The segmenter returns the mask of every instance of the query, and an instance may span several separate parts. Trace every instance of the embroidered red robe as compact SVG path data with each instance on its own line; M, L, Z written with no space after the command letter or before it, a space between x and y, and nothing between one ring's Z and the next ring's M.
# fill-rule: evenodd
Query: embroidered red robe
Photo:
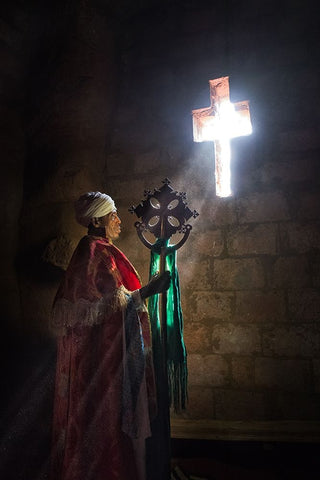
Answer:
M58 347L53 432L52 480L140 480L137 465L143 458L144 439L150 435L150 417L154 417L156 408L156 397L151 355L151 338L149 321L146 311L132 306L132 292L140 288L141 284L134 268L121 251L102 237L86 236L80 242L72 258L54 302L52 325L58 334Z

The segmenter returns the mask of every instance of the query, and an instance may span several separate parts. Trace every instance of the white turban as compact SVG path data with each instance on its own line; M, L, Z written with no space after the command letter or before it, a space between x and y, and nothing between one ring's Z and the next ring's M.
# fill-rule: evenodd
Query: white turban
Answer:
M106 194L99 192L87 192L78 199L75 203L75 209L76 219L82 226L88 227L91 221L91 219L97 217L97 218L102 217L116 210L115 204L112 198Z

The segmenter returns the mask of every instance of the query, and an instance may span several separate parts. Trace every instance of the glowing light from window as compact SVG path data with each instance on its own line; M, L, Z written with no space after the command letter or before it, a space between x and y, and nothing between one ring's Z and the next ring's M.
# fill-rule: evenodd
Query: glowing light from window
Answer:
M229 99L229 77L224 77L214 80L210 80L210 88L211 106L207 108L195 110L193 112L194 142L214 141L215 147L215 155L216 195L224 197L232 195L231 188L231 168L230 170L231 158L230 139L241 136L250 135L252 131L248 101L240 102L232 104Z

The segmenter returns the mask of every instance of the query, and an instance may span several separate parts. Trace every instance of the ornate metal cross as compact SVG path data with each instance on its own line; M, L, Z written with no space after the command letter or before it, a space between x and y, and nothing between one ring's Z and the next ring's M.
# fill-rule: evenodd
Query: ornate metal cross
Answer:
M215 151L216 195L224 197L231 195L230 178L230 162L231 158L230 147L230 139L241 136L252 134L252 127L250 118L249 101L243 101L234 104L230 103L229 86L229 77L223 77L209 81L210 89L210 107L198 109L192 111L193 119L193 136L195 142L214 141Z
M169 239L177 232L182 234L182 238L176 244L170 245L170 249L177 250L185 243L190 233L192 226L186 223L191 217L196 218L199 214L195 210L192 212L187 205L186 198L186 193L174 191L170 184L170 180L167 178L162 181L163 185L158 189L144 191L145 199L137 207L133 206L128 210L132 213L134 213L142 220L136 222L135 225L138 235L143 244L150 249L154 247L156 242L151 244L145 236L145 232L150 232L158 239L164 240L160 255L160 275L165 271L167 246ZM166 311L166 291L161 296L161 335L164 354L164 358L166 358L166 338L167 334Z
M170 379L170 393L175 389L175 398L185 395L186 379L184 372L186 368L183 340L179 343L179 328L181 335L183 330L180 303L179 281L175 267L172 267L172 261L175 255L171 255L172 250L178 250L186 241L192 228L187 222L192 217L198 217L198 212L190 210L187 205L185 193L175 191L170 185L170 181L166 178L159 189L144 191L145 199L137 206L132 206L129 211L136 214L140 220L135 223L136 230L140 239L145 246L152 250L152 259L157 259L155 264L157 269L158 254L160 253L160 275L164 272L166 265L166 255L171 256L167 266L171 265L172 282L169 290L170 294L170 317L175 316L174 328L170 327L171 340L175 338L174 345L176 349L173 362L171 342L170 369L170 374L168 378L167 317L167 291L160 294L159 303L155 303L158 309L159 318L156 314L157 325L154 338L154 363L157 381L158 416L153 423L152 439L149 447L153 453L155 461L152 468L156 468L155 478L163 480L170 478L170 440L169 377ZM169 241L176 232L180 240L174 244ZM150 242L145 235L149 232L155 237L155 243ZM150 299L151 303L159 299L155 298ZM160 326L158 321L160 316Z
M151 249L154 244L148 241L144 233L151 232L157 239L168 240L177 232L183 235L179 242L169 247L176 250L182 246L187 239L193 226L185 223L192 217L196 218L198 214L195 210L192 212L187 205L186 197L186 193L174 191L170 184L170 180L166 178L163 182L162 187L153 191L147 190L144 193L146 198L137 207L133 206L128 210L132 213L134 213L142 220L135 223L138 235L144 245Z

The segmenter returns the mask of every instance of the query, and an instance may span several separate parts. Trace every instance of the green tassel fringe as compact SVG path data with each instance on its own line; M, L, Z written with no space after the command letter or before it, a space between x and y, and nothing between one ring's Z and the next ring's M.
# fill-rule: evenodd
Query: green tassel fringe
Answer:
M181 306L179 277L176 265L176 251L168 246L168 242L159 239L155 244L151 253L150 272L150 278L159 271L160 257L161 246L166 246L166 270L170 270L171 280L170 286L167 292L167 362L168 380L169 398L170 404L176 412L186 408L187 394L187 381L188 377L187 362L187 355L183 337L183 318ZM153 340L154 357L155 369L161 368L162 356L155 353L161 351L160 334L160 321L158 303L158 294L149 298L148 304L148 308L151 324Z

